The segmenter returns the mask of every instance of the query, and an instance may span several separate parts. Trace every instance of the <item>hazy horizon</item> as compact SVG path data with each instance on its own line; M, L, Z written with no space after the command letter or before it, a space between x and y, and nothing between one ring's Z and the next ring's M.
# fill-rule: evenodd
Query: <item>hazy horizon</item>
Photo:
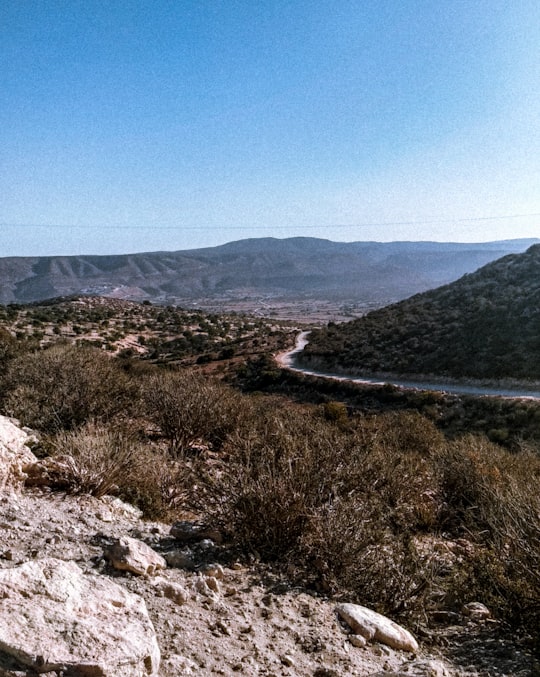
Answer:
M503 0L480 0L474 3L434 3L423 0L312 1L256 3L233 0L229 3L188 0L183 3L123 1L116 3L4 0L0 9L0 80L4 99L0 112L0 195L0 256L106 254L196 249L254 237L317 237L338 241L434 241L477 242L536 237L540 232L540 5L532 0L510 4Z

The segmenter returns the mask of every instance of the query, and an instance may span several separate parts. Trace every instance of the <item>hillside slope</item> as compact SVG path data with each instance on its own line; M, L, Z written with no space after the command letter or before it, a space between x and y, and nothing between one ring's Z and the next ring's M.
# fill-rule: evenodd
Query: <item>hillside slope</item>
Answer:
M0 257L0 303L27 303L54 297L84 294L112 296L134 300L148 299L164 303L182 303L209 298L278 296L282 297L339 298L357 298L379 304L388 303L451 281L505 254L524 251L535 240L514 240L477 244L421 242L399 242L387 243L365 242L339 243L313 238L262 238L234 242L216 247L194 250L103 256Z
M508 255L453 283L372 312L362 318L343 325L332 325L312 333L309 344L300 356L302 364L327 369L340 369L365 373L432 374L449 377L540 379L540 245L534 245L523 254Z

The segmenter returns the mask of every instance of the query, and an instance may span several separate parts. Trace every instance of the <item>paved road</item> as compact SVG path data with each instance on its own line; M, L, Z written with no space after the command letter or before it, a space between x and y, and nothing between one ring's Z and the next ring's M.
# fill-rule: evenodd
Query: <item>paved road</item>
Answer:
M303 350L308 341L309 331L304 331L297 336L295 348L289 352L278 355L276 359L282 367L308 375L358 383L382 385L386 383L390 383L395 386L407 389L438 391L449 393L491 396L498 396L508 398L540 400L540 390L512 388L485 387L474 385L440 382L434 382L392 379L387 381L376 378L349 375L345 376L337 373L321 372L303 368L296 364L296 355Z

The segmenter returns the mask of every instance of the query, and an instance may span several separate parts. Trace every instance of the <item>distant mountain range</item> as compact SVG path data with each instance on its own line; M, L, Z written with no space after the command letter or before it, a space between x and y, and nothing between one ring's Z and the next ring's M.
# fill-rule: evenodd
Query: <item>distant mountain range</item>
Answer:
M357 298L381 305L448 282L506 254L520 252L539 240L510 240L476 244L421 242L396 242L388 243L366 242L338 243L320 239L300 237L280 240L272 238L249 239L209 248L181 251L102 256L0 257L0 303L23 303L76 294L87 294L174 304L202 299L225 299L229 297L263 297L339 299Z
M365 374L435 375L446 377L490 379L511 378L540 380L540 245L535 245L522 254L508 255L450 284L415 296L395 304L374 311L355 321L312 331L309 344L298 357L303 365L331 371L340 370Z

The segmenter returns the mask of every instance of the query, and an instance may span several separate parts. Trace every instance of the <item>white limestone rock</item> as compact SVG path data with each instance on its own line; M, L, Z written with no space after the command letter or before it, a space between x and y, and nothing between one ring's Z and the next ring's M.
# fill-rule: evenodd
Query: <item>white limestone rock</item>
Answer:
M154 585L158 593L171 600L179 605L184 605L190 600L190 594L181 584L162 578L157 578L154 583Z
M95 675L101 677L145 677L158 675L160 654L155 632L143 599L103 576L85 575L75 563L49 558L27 562L17 567L0 571L0 652L17 661L20 665L40 673L60 671L76 675Z
M27 445L35 440L33 437L16 425L13 419L8 418L4 416L0 416L0 490L7 488L5 487L13 488L17 485L22 483L26 478L26 470L38 461L38 460Z
M128 571L140 575L153 575L160 570L165 569L167 565L165 559L144 543L130 537L124 536L115 540L113 544L104 548L104 554L107 560L111 563L113 567L119 570Z
M186 677L189 675L201 675L201 667L192 660L183 656L174 653L173 655L169 656L162 662L162 666L160 672L161 677Z
M336 606L336 612L349 626L355 634L360 635L368 641L377 641L392 648L417 653L419 648L418 644L411 633L386 617L363 606L347 603L343 603Z
M450 672L447 668L441 661L433 660L422 660L402 665L398 671L384 671L371 674L370 677L450 677L456 673Z
M120 498L107 495L99 499L113 514L122 517L137 519L141 519L143 515L142 511L138 508L121 500Z

